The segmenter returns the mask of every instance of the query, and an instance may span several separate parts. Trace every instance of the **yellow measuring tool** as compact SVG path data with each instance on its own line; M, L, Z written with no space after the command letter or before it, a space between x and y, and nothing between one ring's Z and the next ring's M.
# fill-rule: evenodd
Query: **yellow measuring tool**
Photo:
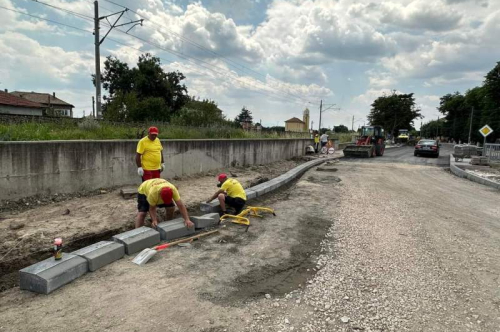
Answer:
M228 219L233 223L238 224L245 225L247 226L245 232L248 231L248 227L250 226L250 221L248 217L257 217L261 218L264 216L258 213L261 212L267 212L271 213L276 216L274 209L269 208L265 207L252 207L248 206L237 215L226 214L221 217L219 223L220 223Z

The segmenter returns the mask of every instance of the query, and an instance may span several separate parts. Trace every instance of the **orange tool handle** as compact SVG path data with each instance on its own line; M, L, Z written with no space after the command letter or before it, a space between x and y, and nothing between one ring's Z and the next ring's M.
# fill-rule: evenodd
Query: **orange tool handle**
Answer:
M153 248L158 251L168 248L170 245L170 243L166 243L168 244L159 245L155 247Z

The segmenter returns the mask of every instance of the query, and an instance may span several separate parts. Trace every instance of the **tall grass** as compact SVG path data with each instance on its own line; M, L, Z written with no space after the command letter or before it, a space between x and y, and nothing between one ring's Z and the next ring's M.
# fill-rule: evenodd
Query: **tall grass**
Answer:
M78 122L68 120L57 123L43 123L31 122L16 124L0 124L0 141L30 141L53 140L91 140L114 139L135 139L143 137L147 134L147 128L151 125L156 125L159 129L159 138L164 139L219 139L258 138L307 138L307 134L303 133L280 133L272 131L246 131L242 129L231 127L185 127L163 124L127 124L100 122L95 122L89 123L84 121Z

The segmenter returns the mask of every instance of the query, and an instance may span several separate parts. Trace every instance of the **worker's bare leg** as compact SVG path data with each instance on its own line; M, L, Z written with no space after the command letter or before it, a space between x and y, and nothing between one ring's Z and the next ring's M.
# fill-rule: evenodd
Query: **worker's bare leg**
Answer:
M165 214L167 222L168 220L172 220L174 216L175 208L176 207L166 207L165 210Z
M147 212L138 212L135 224L135 228L138 228L144 226L144 223Z
M225 199L225 195L222 193L221 192L218 196L219 204L220 202L220 207L222 211L226 211Z

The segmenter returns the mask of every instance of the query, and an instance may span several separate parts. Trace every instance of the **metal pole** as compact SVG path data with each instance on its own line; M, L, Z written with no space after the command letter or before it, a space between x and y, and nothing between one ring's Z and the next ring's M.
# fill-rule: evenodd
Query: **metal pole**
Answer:
M92 98L92 115L95 119L95 100L93 95Z
M100 60L100 47L99 28L99 24L100 20L99 17L98 0L94 1L95 16L94 20L95 50L95 76L96 98L96 117L100 119L102 115L101 112L101 93Z
M353 127L354 129L354 116L353 114L352 123L351 131L354 131Z
M472 127L472 123L473 117L474 107L472 107L471 114L470 123L470 127L468 139L468 145L472 144L471 143L471 137Z
M321 134L321 125L322 109L322 99L320 102L320 110L319 125L319 134Z

